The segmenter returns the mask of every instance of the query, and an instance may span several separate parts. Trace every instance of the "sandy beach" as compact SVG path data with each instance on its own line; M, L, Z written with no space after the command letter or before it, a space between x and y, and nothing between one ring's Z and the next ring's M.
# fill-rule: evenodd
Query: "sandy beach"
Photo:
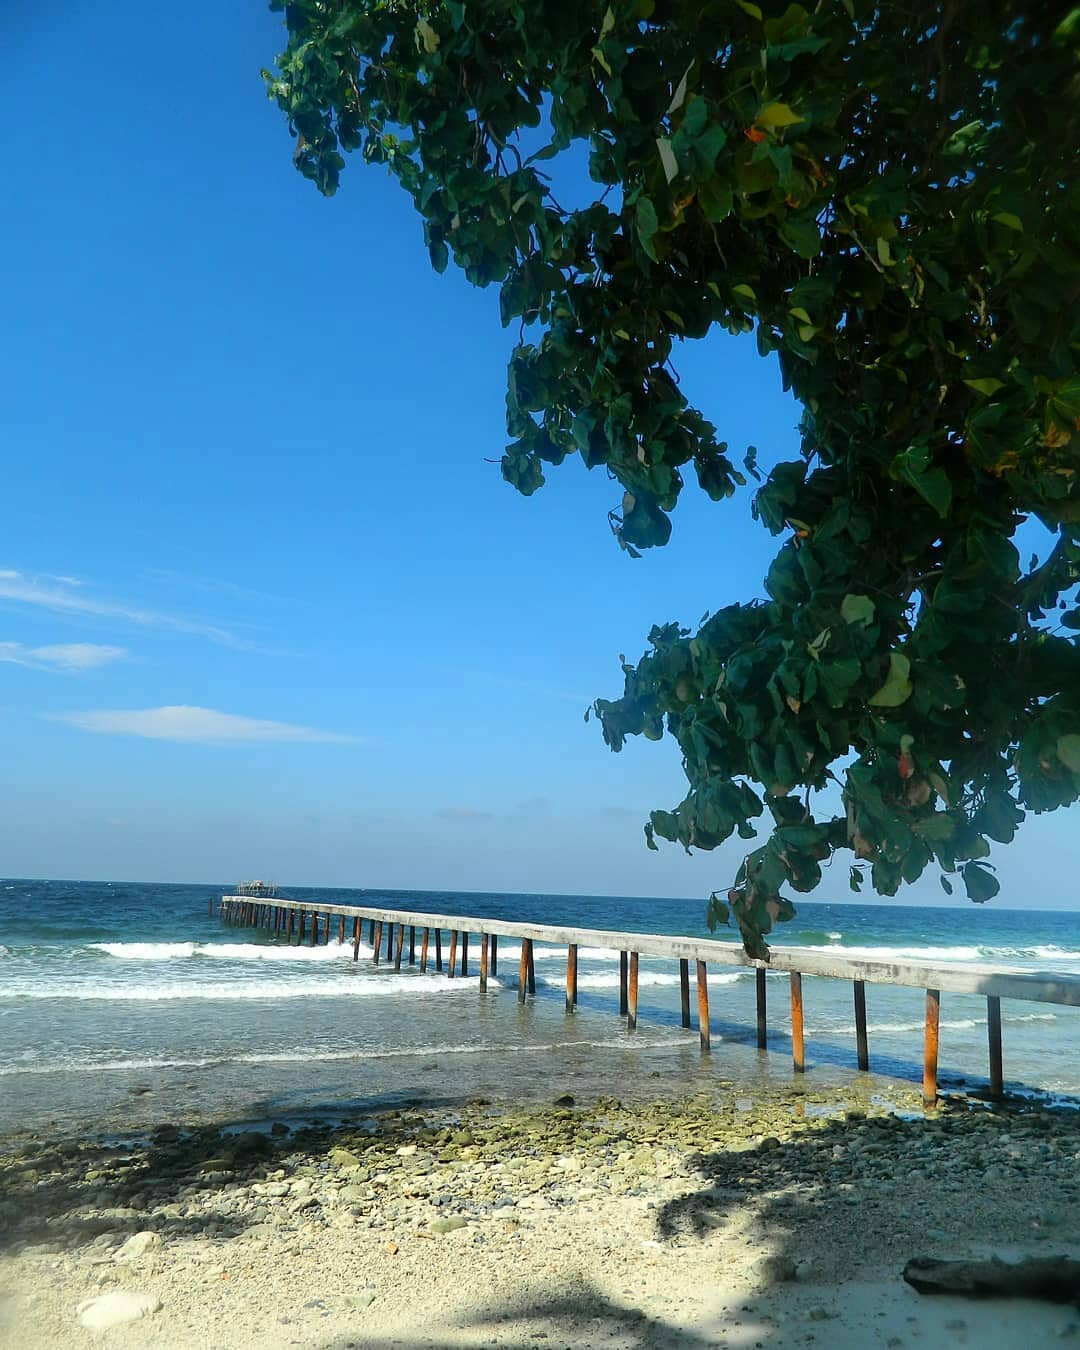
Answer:
M452 1110L393 1110L338 1123L257 1131L164 1125L151 1136L95 1142L27 1136L8 1138L0 1167L0 1344L29 1350L45 1347L206 1347L573 1346L1039 1346L1080 1335L1080 1312L1046 1303L919 1296L901 1281L909 1258L1074 1253L1080 1233L1080 1123L1074 1113L947 1106L924 1118L906 1086L873 1093L802 1087L752 1099L720 1083L714 1095L625 1106L608 1097L587 1103L565 1095L515 1110L478 1100Z

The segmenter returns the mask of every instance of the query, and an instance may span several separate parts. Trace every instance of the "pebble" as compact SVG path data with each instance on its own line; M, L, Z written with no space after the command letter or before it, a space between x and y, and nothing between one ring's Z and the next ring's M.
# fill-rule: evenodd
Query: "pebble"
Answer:
M83 1326L93 1330L102 1330L149 1316L158 1312L162 1306L161 1300L151 1294L115 1291L86 1300L77 1307L79 1321Z
M115 1261L125 1261L138 1259L154 1248L159 1248L164 1244L160 1235L152 1231L141 1231L128 1238L117 1251L115 1255Z

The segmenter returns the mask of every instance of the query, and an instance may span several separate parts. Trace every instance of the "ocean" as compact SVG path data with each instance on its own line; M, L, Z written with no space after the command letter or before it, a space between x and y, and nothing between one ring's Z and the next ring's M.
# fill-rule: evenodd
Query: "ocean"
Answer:
M0 1133L45 1129L106 1131L141 1122L227 1118L245 1122L314 1116L395 1101L448 1105L476 1095L508 1101L578 1091L654 1097L729 1083L747 1088L791 1081L787 980L769 974L770 1049L764 1056L754 1049L754 972L714 970L710 975L713 1054L699 1057L696 1034L680 1028L677 963L642 958L638 1030L630 1037L618 1016L618 962L605 948L579 952L579 1008L569 1018L564 1011L565 949L536 946L537 999L521 1008L516 999L517 943L500 940L499 978L480 996L475 954L466 979L371 964L366 944L354 966L350 944L299 948L260 930L231 927L208 915L208 905L234 886L7 880L0 882ZM982 907L926 908L800 901L798 917L774 936L777 942L884 958L922 957L959 963L989 962L1027 969L1080 972L1080 914ZM703 900L290 888L295 899L706 937ZM1003 1001L1005 1077L1009 1091L1080 1103L1080 1009ZM808 1085L851 1079L856 1065L851 985L807 976L804 985ZM915 1083L921 1075L923 992L867 985L871 1071L880 1078ZM987 1075L985 999L942 994L940 1085L979 1087Z

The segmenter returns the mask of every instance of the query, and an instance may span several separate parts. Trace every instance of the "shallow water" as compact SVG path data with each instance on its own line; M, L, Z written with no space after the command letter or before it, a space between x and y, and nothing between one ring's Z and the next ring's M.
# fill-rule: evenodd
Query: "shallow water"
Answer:
M770 1054L754 1049L754 976L749 970L710 973L713 1055L702 1061L694 1034L679 1027L677 964L642 958L638 1030L629 1037L617 1015L618 954L602 947L579 950L579 1009L569 1019L564 1012L565 949L536 946L537 1000L521 1009L516 998L517 943L501 940L498 979L482 997L476 980L373 965L367 946L354 966L350 944L301 948L257 930L227 926L208 916L208 903L234 887L7 881L0 888L0 1131L36 1127L198 1114L286 1114L392 1096L448 1100L476 1094L516 1100L576 1089L633 1096L685 1088L730 1079L750 1086L791 1081L787 977L769 974ZM1080 970L1080 914L802 903L798 918L776 935L777 942L882 957L991 962L1047 971ZM299 899L706 936L701 902L654 899L292 889ZM1080 1096L1080 1010L1016 1001L1003 1003L1006 1074L1010 1087ZM919 1075L924 997L921 990L867 986L871 1064L876 1073L914 1082ZM847 1076L856 1064L850 984L806 977L804 985L809 1079ZM941 1083L986 1081L986 1006L981 997L943 995Z

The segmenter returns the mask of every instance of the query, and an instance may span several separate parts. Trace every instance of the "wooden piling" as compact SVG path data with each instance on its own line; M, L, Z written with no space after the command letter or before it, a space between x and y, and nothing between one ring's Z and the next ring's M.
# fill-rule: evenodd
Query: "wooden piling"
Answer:
M536 989L533 943L533 939L527 939L527 969L528 991L531 996L535 996Z
M518 996L518 1004L523 1004L526 998L527 988L528 962L528 947L529 939L523 938L521 942Z
M998 1100L1003 1096L1004 1090L1002 1047L1002 1030L1000 997L991 995L987 997L989 1058L990 1066L990 1096Z
M389 962L393 955L393 938L394 924L391 922L386 925L386 958Z
M628 1006L627 1019L627 1031L632 1033L636 1028L637 1020L639 974L639 955L638 951L631 951L629 956Z
M569 944L567 959L566 992L565 1006L568 1013L572 1013L576 1008L577 996L578 944Z
M936 989L927 989L926 997L923 1091L923 1097L925 1105L934 1105L937 1099L937 1078L939 1047L940 991Z
M447 967L447 972L448 978L454 978L455 974L456 957L458 944L458 934L457 930L451 930L450 943Z
M345 915L341 913L339 920L339 934L338 939L339 945L344 944L345 938Z
M861 980L854 980L853 985L857 1046L858 1068L864 1072L869 1069L865 982Z
M300 945L303 943L306 918L306 912L301 908L297 910L298 918L298 931L297 944Z
M462 977L467 977L468 973L468 951L469 935L467 931L463 931L461 935L461 967L460 969Z
M430 929L425 926L422 932L422 937L420 963L420 969L421 973L425 973L427 969L428 957L429 939Z
M498 934L492 933L490 936L490 973L492 978L496 978L498 973Z
M372 943L373 949L373 958L374 964L379 964L380 960L382 932L382 924L380 920L379 922L374 923L374 931Z
M688 959L683 958L679 960L680 974L681 1025L685 1028L691 1027L689 980L689 963Z
M442 929L437 927L435 933L436 971L441 973L443 968L442 955Z
M711 1042L707 977L707 963L699 959L696 963L700 1049L703 1053L710 1052Z
M792 971L790 975L791 997L792 1043L793 1069L797 1073L805 1072L805 1055L802 977L801 973Z
M756 968L756 1010L757 1032L757 1048L763 1050L767 1048L766 993L766 971L762 968Z
M286 938L288 941L292 937L295 925L296 915L296 910L291 906L288 911Z
M481 935L480 978L479 988L481 992L486 992L488 985L489 947L489 936L485 931Z
M627 991L628 973L628 956L626 951L620 951L619 956L619 1013L621 1017L627 1015L628 1007Z
M312 920L310 940L310 945L315 946L318 940L319 926L319 916L318 911L312 911Z
M405 926L403 922L399 927L398 940L397 940L395 960L395 971L400 971L402 963L405 937Z
M362 925L358 918L354 923L353 940L352 960L357 963L359 956L359 950L361 942L361 935Z
M410 924L409 933L409 955L408 962L411 967L415 963L416 926Z

